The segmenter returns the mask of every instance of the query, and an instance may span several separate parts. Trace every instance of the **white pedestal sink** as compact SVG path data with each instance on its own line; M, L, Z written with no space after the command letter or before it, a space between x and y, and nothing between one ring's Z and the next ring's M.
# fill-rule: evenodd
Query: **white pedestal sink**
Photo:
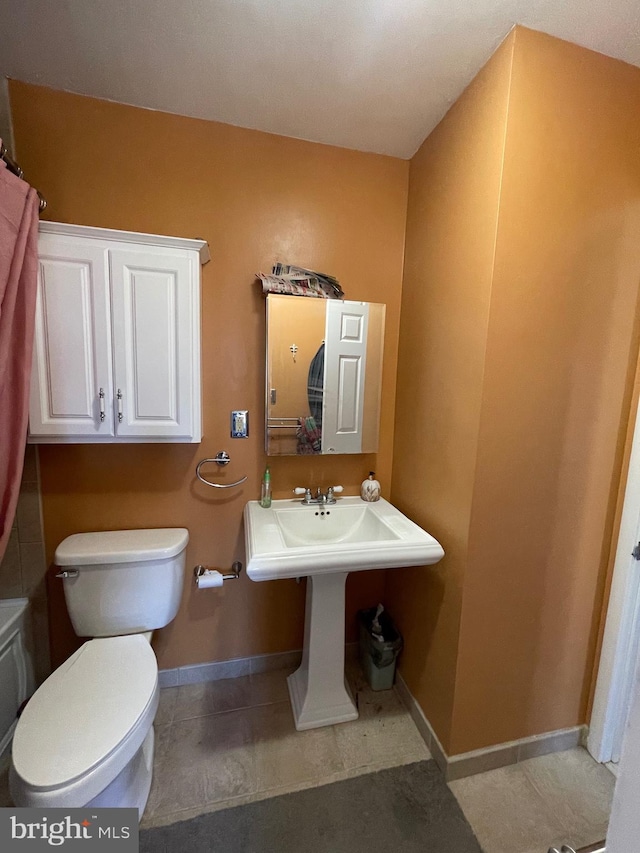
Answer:
M247 574L253 582L307 576L305 627L302 665L288 680L296 728L302 730L357 719L358 713L344 678L345 607L345 583L348 572L433 564L442 558L444 551L436 540L385 500L367 504L359 498L346 497L328 505L304 505L298 500L273 501L270 509L263 509L257 501L247 502L244 513Z
M301 730L357 719L358 712L344 677L345 613L345 594L346 571L307 577L305 623L302 665L287 679L296 727Z

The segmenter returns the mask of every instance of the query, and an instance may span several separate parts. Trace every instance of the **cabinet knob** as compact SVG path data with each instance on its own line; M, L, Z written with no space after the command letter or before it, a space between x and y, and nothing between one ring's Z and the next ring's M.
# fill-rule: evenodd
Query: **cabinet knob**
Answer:
M100 421L103 422L105 421L105 393L103 388L100 388L98 396L99 400L99 405Z
M122 404L123 396L122 391L118 387L117 391L117 395L118 421L120 424L123 420L123 402Z

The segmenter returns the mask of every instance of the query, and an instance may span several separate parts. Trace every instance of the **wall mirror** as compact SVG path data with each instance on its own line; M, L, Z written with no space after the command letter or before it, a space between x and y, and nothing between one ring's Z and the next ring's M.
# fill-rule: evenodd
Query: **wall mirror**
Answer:
M373 453L377 451L378 445L385 310L385 305L352 301L269 294L267 298L266 437L266 451L269 456L323 454Z

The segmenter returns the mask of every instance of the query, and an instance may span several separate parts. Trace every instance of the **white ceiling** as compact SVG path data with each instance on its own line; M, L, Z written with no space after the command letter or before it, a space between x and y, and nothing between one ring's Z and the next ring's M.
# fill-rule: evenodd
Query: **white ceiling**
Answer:
M0 0L0 75L111 100L335 145L409 158L516 22L538 29L640 66L640 2L636 0Z

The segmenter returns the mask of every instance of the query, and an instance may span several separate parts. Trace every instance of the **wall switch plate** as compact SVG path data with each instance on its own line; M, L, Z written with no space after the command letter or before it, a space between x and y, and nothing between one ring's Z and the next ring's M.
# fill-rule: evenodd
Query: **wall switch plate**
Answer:
M237 410L231 412L231 438L248 438L248 410Z

